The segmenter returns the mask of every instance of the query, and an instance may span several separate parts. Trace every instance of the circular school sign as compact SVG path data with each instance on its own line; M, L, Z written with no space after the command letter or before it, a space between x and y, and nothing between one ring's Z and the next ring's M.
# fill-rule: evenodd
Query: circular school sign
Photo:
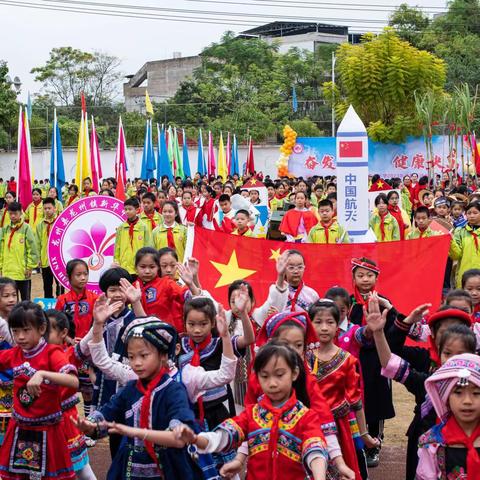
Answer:
M92 196L81 199L69 206L61 213L52 226L49 238L48 247L49 264L56 279L66 288L71 288L66 274L66 265L69 260L80 258L88 264L90 273L87 288L99 294L98 282L102 273L110 267L113 261L116 228L126 220L123 210L123 202L112 197L102 196Z

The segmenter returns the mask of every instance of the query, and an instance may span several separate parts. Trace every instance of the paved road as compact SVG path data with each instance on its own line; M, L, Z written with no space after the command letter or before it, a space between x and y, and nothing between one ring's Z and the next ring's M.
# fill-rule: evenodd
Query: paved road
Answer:
M370 470L371 476L371 480L404 480L405 472L405 450L401 447L389 447L385 446L382 450L381 462L379 467ZM89 450L91 465L97 476L97 480L105 480L108 469L110 465L110 455L107 442L99 442L94 448Z

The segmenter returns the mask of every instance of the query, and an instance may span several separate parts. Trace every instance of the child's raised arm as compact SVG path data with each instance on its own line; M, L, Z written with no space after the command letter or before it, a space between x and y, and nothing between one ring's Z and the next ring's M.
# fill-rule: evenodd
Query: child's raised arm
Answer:
M392 354L384 333L384 328L386 323L386 319L388 311L385 309L381 314L380 309L379 299L376 294L372 294L368 306L368 312L366 316L366 321L369 329L373 334L376 347L382 368L385 368L390 360Z
M202 292L200 288L195 284L194 280L194 276L189 266L181 264L182 263L177 263L177 269L179 273L181 278L188 287L192 294L192 295L197 296L201 295Z
M122 293L126 296L127 300L131 303L134 313L136 317L142 317L146 316L146 314L141 301L142 297L141 289L134 286L126 279L123 277L120 281L120 286Z
M133 438L137 438L143 441L148 441L165 447L176 448L182 448L185 446L185 442L180 439L173 431L163 431L132 427L114 422L111 422L107 424L109 434L117 434Z
M224 309L220 304L216 322L219 335L222 339L223 350L220 368L215 370L207 371L202 367L187 365L182 369L182 380L187 390L190 401L196 402L199 395L204 394L205 390L226 385L234 380L237 362L237 358L234 353Z
M252 323L250 319L249 314L246 309L249 299L248 290L246 285L241 285L237 295L234 301L235 302L235 306L238 312L238 315L241 320L243 329L243 335L238 337L237 341L237 345L239 349L245 348L255 342L255 332L254 334Z

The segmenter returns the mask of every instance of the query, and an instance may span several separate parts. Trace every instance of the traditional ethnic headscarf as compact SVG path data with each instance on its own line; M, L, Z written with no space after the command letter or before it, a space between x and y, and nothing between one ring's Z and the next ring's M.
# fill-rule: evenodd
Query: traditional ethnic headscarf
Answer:
M380 273L380 270L377 266L365 261L361 258L352 258L351 262L352 268L352 278L354 273L357 268L363 268L372 272L375 273L377 277ZM368 310L369 296L365 300L353 280L353 284L355 303L360 305ZM365 325L364 315L362 315L362 325ZM373 292L376 290L372 290L372 294Z
M425 387L427 392L439 418L446 422L442 429L442 435L446 445L464 445L467 449L467 473L473 477L473 472L480 472L480 456L475 448L474 443L477 438L480 437L480 425L476 427L472 435L468 436L460 426L455 418L451 413L449 406L449 397L452 391L456 386L465 387L472 383L480 388L480 357L476 355L467 353L455 356L451 358L431 376L425 381Z
M452 357L425 381L425 387L438 417L443 420L447 417L450 412L448 400L450 394L454 387L458 385L466 386L471 382L480 387L480 356L474 354L467 353L458 355Z
M287 322L292 322L298 325L305 333L305 344L307 348L314 348L318 343L318 337L307 313L304 311L296 312L285 311L271 315L266 319L257 337L256 344L257 347L261 347L269 341L280 327Z
M457 319L463 322L470 327L472 324L472 319L470 315L462 310L455 308L450 308L443 310L436 312L428 318L428 325L432 331L432 326L437 322L448 318ZM441 363L439 353L433 337L430 335L428 338L430 358L438 367Z
M156 317L143 317L132 321L126 328L122 339L125 344L132 338L141 338L149 342L161 353L168 353L169 360L174 360L177 340L177 333L174 327L166 323L161 321ZM148 429L152 429L151 412L151 407L153 392L165 375L168 375L169 369L164 365L154 378L149 381L147 385L139 379L137 382L137 389L143 394L142 403L140 409L140 418L139 420L140 428ZM144 440L145 449L154 462L161 468L152 442Z
M142 338L150 343L163 353L168 353L168 359L174 361L176 356L175 352L178 337L176 329L171 325L160 320L156 317L151 316L147 317L138 318L130 323L126 328L121 340L126 344L130 338Z

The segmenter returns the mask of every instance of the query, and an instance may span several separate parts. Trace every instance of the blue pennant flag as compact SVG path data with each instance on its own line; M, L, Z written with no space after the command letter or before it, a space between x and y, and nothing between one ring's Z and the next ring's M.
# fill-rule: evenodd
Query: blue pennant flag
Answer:
M238 156L238 148L237 141L235 133L233 137L231 156L231 175L240 173L239 169Z
M50 185L55 186L58 190L60 199L62 190L66 182L65 173L61 140L59 127L55 109L54 114L54 120L52 132L50 172Z
M200 175L202 176L206 174L205 160L204 155L203 146L202 131L203 130L199 129L198 145L197 170Z
M183 128L183 144L182 148L183 166L184 177L186 178L190 177L191 179L191 171L190 167L189 156L185 131Z
M165 131L162 127L161 131L157 123L158 139L158 150L157 173L157 183L160 187L161 183L162 176L166 175L171 182L173 179L173 174L170 161L166 142Z
M294 112L297 112L298 108L298 104L296 90L295 86L293 86L292 89L292 108Z
M154 172L156 168L155 157L154 152L152 135L151 120L147 120L145 132L145 136L141 167L141 178L149 180L154 177Z

